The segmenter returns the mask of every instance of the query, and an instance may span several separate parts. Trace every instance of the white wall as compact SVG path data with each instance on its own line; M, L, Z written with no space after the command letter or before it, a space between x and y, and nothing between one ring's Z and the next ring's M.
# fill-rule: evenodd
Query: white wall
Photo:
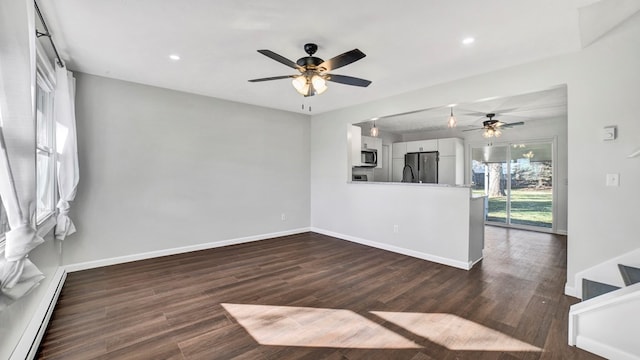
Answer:
M310 218L309 181L309 116L269 109L84 74L77 74L77 115L81 180L71 212L79 232L64 243L63 263L71 264L252 236L308 227ZM286 214L286 221L281 221L281 212Z
M568 269L569 289L573 286L573 276L576 272L640 246L637 233L637 205L640 200L640 158L626 159L627 155L640 146L640 102L637 97L640 92L640 13L636 15L594 44L580 52L531 63L423 89L365 104L313 116L311 127L311 226L361 238L373 237L368 228L349 221L352 214L366 210L371 204L354 202L354 193L358 192L361 198L386 197L386 189L346 183L347 143L345 133L346 124L366 119L454 103L462 103L495 96L507 96L541 90L564 84L568 85ZM411 215L414 209L402 201L389 198L389 202L375 209L385 228L392 228L386 219ZM600 141L601 128L608 125L618 125L619 137L614 143ZM621 184L618 188L605 187L605 173L619 173ZM372 240L388 242L386 233ZM411 241L408 234L401 234L402 241Z

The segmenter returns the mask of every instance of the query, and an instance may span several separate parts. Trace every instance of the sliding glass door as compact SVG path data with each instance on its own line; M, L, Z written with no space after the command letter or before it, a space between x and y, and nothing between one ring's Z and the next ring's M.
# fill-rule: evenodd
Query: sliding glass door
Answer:
M485 220L489 222L508 224L508 215L507 200L509 191L506 180L506 174L508 170L507 156L508 146L486 146L479 148L472 148L472 181L474 194L482 195L486 195L488 200L485 206Z
M552 229L553 225L553 159L552 142L540 143L517 143L494 146L471 147L471 181L474 193L487 196L485 214L485 219L487 223L510 225L527 228L528 227Z

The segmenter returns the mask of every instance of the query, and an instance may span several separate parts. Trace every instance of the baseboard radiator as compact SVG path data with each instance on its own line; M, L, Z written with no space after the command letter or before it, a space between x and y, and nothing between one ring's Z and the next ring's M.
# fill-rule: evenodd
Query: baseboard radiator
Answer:
M59 267L54 276L41 302L24 332L19 342L15 348L9 360L31 360L36 357L40 343L46 331L50 319L52 315L62 288L66 279L67 272L63 267Z

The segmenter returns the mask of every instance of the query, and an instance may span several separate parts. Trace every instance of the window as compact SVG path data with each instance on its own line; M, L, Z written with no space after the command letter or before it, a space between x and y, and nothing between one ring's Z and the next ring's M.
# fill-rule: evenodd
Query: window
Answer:
M44 50L37 44L36 58L37 62L36 85L36 145L35 149L36 155L36 188L37 204L36 219L37 225L41 224L55 213L56 190L55 167L56 156L55 151L54 123L53 110L54 87L55 81L53 68L50 61L46 57ZM5 235L10 229L6 210L0 200L0 246L4 245Z
M36 99L36 132L37 138L36 157L36 172L37 206L36 218L38 225L54 213L55 209L55 175L54 171L55 157L55 149L53 113L53 101L54 89L51 83L49 75L53 72L39 62L37 76Z

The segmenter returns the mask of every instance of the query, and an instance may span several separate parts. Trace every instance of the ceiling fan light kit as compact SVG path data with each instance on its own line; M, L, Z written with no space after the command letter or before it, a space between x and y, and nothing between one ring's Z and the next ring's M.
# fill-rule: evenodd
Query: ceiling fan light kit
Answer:
M485 116L489 119L484 121L483 122L483 127L476 129L469 129L462 131L484 130L482 135L484 138L499 137L503 134L501 128L508 128L519 125L524 125L524 122L509 123L505 123L498 120L492 118L496 116L495 113L489 113Z
M293 87L302 95L307 96L317 95L321 94L327 90L326 80L322 76L315 74L310 76L305 74L293 77L292 83Z
M296 91L305 97L317 95L324 93L328 87L326 82L330 81L353 86L366 87L372 82L368 80L343 75L329 74L328 72L350 64L367 56L358 49L352 50L325 61L323 59L313 56L319 47L315 44L309 43L304 45L304 49L308 56L301 58L294 62L276 53L269 50L258 50L258 52L274 60L299 71L300 75L289 75L255 79L248 82L258 82L282 79L288 78L292 78L292 84Z
M488 138L495 137L499 137L502 135L502 131L500 129L494 128L496 129L491 128L487 128L483 133L483 137Z

